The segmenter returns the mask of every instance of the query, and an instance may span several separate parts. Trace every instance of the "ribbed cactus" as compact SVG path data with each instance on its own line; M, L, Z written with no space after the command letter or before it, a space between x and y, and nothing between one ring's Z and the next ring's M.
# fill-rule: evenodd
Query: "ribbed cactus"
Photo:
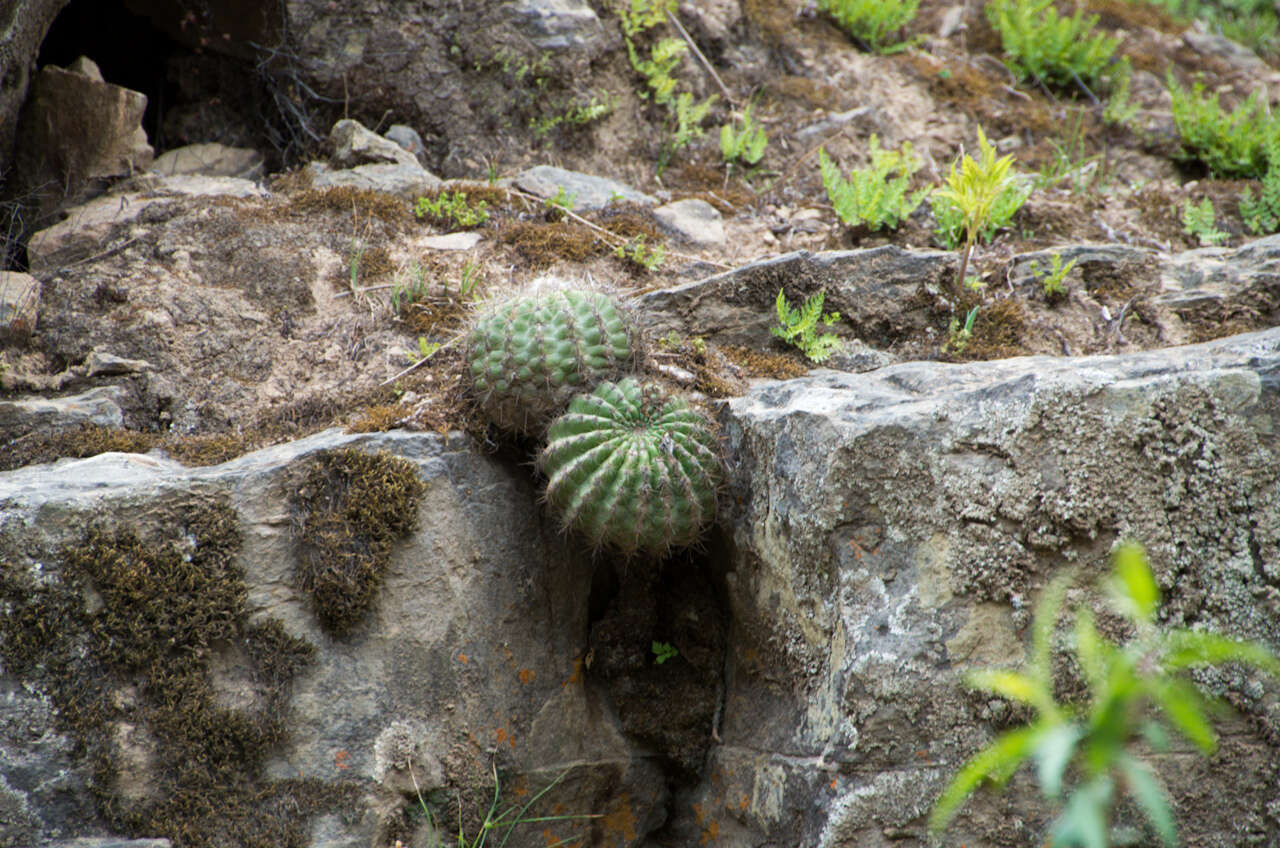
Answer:
M579 530L597 545L607 544L626 552L662 553L669 548L691 544L715 516L717 489L722 475L715 437L705 420L683 400L655 386L629 378L616 383L604 382L591 393L579 395L552 425L539 462L548 479L546 499L561 514L564 523Z
M633 358L631 326L614 300L603 293L568 290L512 300L476 323L468 338L468 368L483 411L501 429L538 435L573 395L588 390L601 380L616 378Z

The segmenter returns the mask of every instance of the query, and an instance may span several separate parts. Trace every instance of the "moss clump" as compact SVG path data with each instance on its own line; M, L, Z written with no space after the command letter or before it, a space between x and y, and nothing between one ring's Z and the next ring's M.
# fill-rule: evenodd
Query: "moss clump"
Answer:
M416 526L418 501L425 488L412 462L384 453L372 454L353 449L318 452L292 500L295 515L298 579L302 590L310 596L315 614L323 626L335 636L348 635L374 605L395 541Z
M338 212L349 216L354 213L363 218L373 217L392 225L406 225L413 221L408 205L404 200L384 192L347 186L320 189L306 188L289 197L289 211L311 215L324 212Z
M108 427L96 424L83 424L77 427L40 432L12 441L0 455L0 471L10 470L27 465L51 462L61 457L83 458L107 452L144 453L153 448L159 440L159 434Z
M802 361L792 355L761 351L741 346L727 345L720 348L723 353L732 361L744 370L749 377L785 380L801 377L808 373L809 369Z
M501 243L512 246L521 257L535 268L548 267L562 260L581 262L596 256L602 256L610 252L608 246L586 228L562 221L553 223L514 222L501 229L498 238Z
M63 550L56 580L38 579L10 565L0 569L0 659L9 672L45 690L57 708L59 727L76 741L76 753L91 765L91 788L101 814L112 829L135 838L165 837L178 848L237 846L299 848L307 844L310 815L347 806L354 799L352 787L303 780L269 781L262 772L266 755L284 739L283 717L291 678L311 659L312 645L286 634L277 622L250 623L245 607L246 587L233 559L241 541L235 512L224 503L178 503L165 514L166 538L143 538L135 528L96 526L77 544ZM253 709L234 709L220 704L211 686L210 659L238 647L249 685L258 697ZM144 740L145 766L123 753L121 735Z

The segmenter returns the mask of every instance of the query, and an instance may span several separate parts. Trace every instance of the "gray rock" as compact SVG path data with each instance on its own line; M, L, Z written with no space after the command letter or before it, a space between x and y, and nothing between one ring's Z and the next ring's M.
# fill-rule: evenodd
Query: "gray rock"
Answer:
M604 28L595 11L583 0L516 0L511 5L512 19L536 48L543 50L565 50L580 49L604 38Z
M48 29L61 9L67 4L68 0L16 0L5 5L8 11L6 26L0 28L0 79L7 81L0 89L0 161L11 162L16 131L22 106L27 98L31 74L36 68L39 51Z
M453 251L474 249L482 239L480 233L463 231L443 235L426 237L419 240L419 244L424 247L436 250Z
M163 838L151 839L122 839L111 837L84 837L76 839L67 840L50 843L46 848L171 848L171 841Z
M329 141L331 148L331 164L339 168L348 168L360 165L381 164L420 166L416 156L396 142L372 132L355 120L343 119L335 123L330 132Z
M487 780L490 758L496 756L508 781L535 783L572 771L554 798L570 812L604 812L634 823L613 844L633 847L662 818L662 776L648 755L626 743L606 702L582 680L581 659L586 650L592 560L543 523L528 473L487 456L464 437L400 433L354 436L333 429L301 441L275 446L215 467L189 469L161 458L114 453L0 473L0 546L8 567L35 569L57 581L59 540L78 539L90 517L113 516L113 520L162 529L172 521L166 506L177 500L229 498L243 525L243 557L250 609L317 646L316 659L294 682L288 708L290 737L266 763L269 778L292 779L300 774L327 781L358 781L364 794L354 815L318 817L310 823L315 845L370 845L401 810L415 778L423 790ZM353 637L337 641L324 632L297 587L287 492L315 451L344 447L389 451L414 463L426 485L416 532L397 546L376 609ZM44 834L60 829L62 839L101 832L84 786L63 788L78 804L79 818L70 820L33 799L25 783L19 788ZM41 756L42 736L17 735L0 747L0 775L16 786L6 764ZM209 667L215 691L233 693L249 673L233 652ZM544 844L541 826L511 844ZM13 715L12 703L0 696L0 729ZM0 669L0 688L19 684ZM137 777L145 778L145 758L137 758ZM21 528L39 526L38 539ZM236 708L252 709L252 697Z
M1219 34L1207 31L1199 21L1198 25L1186 30L1182 36L1187 45L1199 53L1221 59L1243 71L1262 76L1273 76L1277 73L1253 51L1246 47Z
M239 178L254 181L261 180L264 174L264 163L262 155L254 149L231 147L216 143L202 143L172 149L157 157L150 170L163 176L192 175Z
M0 337L14 337L23 338L29 336L36 328L39 304L40 284L35 278L27 274L13 271L0 271Z
M573 197L572 210L589 210L603 208L616 198L643 205L653 205L658 201L653 197L615 180L589 175L552 166L542 165L528 169L513 178L513 184L519 189L545 199L555 196L559 190L563 189L564 194Z
M113 232L139 219L147 208L166 199L185 197L263 197L268 194L262 187L247 179L186 174L166 177L148 176L129 181L117 191L67 210L65 219L34 234L28 244L28 259L33 272L49 270L66 263L80 260L97 251L119 247L108 243Z
M709 341L763 348L771 343L769 328L776 322L775 301L781 287L793 303L825 290L824 311L840 313L843 320L832 328L835 332L852 325L859 337L878 345L883 338L905 334L924 327L928 319L923 308L912 303L911 295L923 285L944 286L948 274L954 274L955 252L905 249L893 245L875 248L814 254L803 250L764 260L685 285L643 294L635 299L636 313L658 336L671 332L703 336Z
M394 142L404 150L414 155L419 164L425 168L427 163L427 150L421 137L417 131L411 127L401 124L396 124L391 126L385 134L386 138Z
M661 223L684 239L696 245L710 246L723 244L725 240L724 229L720 213L706 201L698 199L687 199L669 203L654 209L654 215Z
M1167 258L1161 265L1161 281L1163 292L1155 301L1181 313L1210 306L1221 307L1252 301L1265 303L1280 300L1280 235L1273 235L1244 244L1239 249L1208 248L1189 251Z
M14 161L19 177L20 188L39 196L38 219L46 218L57 209L86 200L101 193L111 182L147 170L154 158L141 123L147 100L143 94L104 81L95 64L82 57L68 69L45 65L35 77L27 105L23 109Z
M742 21L743 15L741 4L735 0L699 0L695 3L690 0L683 0L679 5L680 18L685 21L687 26L697 32L709 41L724 42L728 40L732 29Z
M732 518L734 545L727 578L738 642L712 774L689 801L700 804L699 816L673 822L668 832L697 837L699 823L713 819L742 838L734 844L881 845L887 832L902 844L929 845L922 819L959 764L1007 724L965 693L960 674L973 666L1017 664L1025 655L1027 626L1037 593L1060 569L1077 568L1091 580L1108 570L1107 551L1122 536L1145 543L1165 596L1163 621L1170 626L1192 625L1280 646L1280 597L1274 571L1280 550L1280 328L1200 345L1120 356L1065 359L1034 357L967 365L911 362L859 375L823 371L795 381L758 383L747 396L730 400L720 419L730 450L731 488L743 506ZM1233 846L1274 830L1263 815L1280 752L1273 740L1280 718L1269 705L1275 689L1230 669L1199 679L1249 713L1249 721L1229 723L1231 742L1212 769L1188 769L1184 754L1151 757L1173 793L1185 843ZM947 844L1037 843L1049 816L1030 783L1016 781L1003 798L979 794L948 836Z
M334 170L320 162L311 162L305 167L315 188L341 187L346 186L382 192L395 195L412 202L421 196L441 186L441 180L417 164L416 160L411 164L376 164L360 165L350 169Z
M123 415L120 407L123 391L120 387L102 386L75 395L50 398L38 397L0 400L0 438L10 438L43 429L60 429L85 423L90 423L111 427L123 426Z

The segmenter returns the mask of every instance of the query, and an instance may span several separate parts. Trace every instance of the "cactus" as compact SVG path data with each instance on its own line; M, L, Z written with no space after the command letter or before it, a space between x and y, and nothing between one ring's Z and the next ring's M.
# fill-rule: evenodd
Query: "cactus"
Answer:
M616 383L604 382L591 393L575 397L566 412L550 426L547 445L540 457L540 465L548 479L546 499L561 514L564 524L582 531L595 545L610 545L626 553L661 553L672 547L691 544L714 518L721 467L716 440L705 419L680 398L668 394L657 386L628 378Z
M467 355L471 377L483 411L499 428L538 436L573 395L589 389L601 380L616 378L633 358L631 327L614 300L603 293L569 290L513 300L479 321L469 334Z

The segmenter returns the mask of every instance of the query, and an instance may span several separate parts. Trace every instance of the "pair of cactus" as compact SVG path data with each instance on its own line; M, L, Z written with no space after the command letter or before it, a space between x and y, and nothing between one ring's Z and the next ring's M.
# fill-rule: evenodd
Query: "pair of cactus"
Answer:
M538 462L548 479L547 499L566 525L578 529L595 545L609 545L627 553L658 553L694 542L704 527L713 520L721 470L715 437L705 419L683 400L655 385L620 376L634 364L636 334L614 300L599 292L561 291L542 296L521 298L505 304L477 322L469 335L467 361L481 409L498 427L515 432L548 436Z

